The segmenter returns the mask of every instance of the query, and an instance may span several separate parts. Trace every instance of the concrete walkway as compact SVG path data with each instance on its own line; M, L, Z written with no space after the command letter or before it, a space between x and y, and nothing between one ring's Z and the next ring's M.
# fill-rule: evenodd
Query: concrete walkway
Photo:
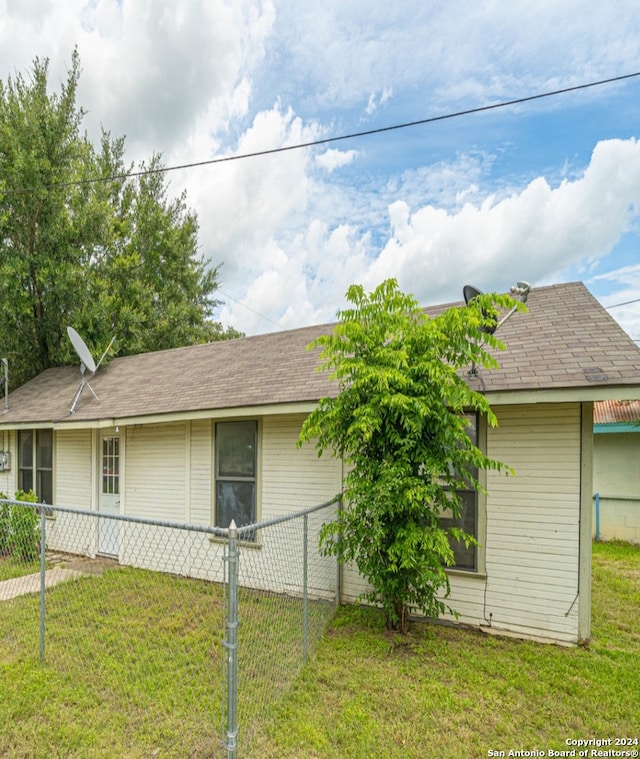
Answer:
M5 601L21 595L40 592L40 572L28 575L14 578L0 582L0 601ZM63 582L78 578L85 573L72 569L68 569L60 567L54 567L45 571L45 587L51 587Z

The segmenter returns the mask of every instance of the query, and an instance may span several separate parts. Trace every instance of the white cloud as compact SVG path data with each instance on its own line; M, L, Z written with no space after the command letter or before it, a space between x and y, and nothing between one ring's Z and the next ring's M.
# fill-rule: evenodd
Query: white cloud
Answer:
M640 144L636 140L599 142L582 176L553 187L541 176L521 190L499 200L493 196L449 210L429 204L413 210L400 198L388 206L391 235L376 255L369 235L359 227L345 223L334 227L316 217L301 234L289 240L282 258L268 266L268 244L260 248L264 269L243 291L249 304L258 304L284 326L332 319L349 284L360 281L369 289L390 276L398 279L402 288L413 293L424 304L460 299L462 286L470 282L484 290L506 290L520 279L537 285L563 280L565 271L578 262L595 261L607 255L640 212ZM242 308L231 304L224 314L235 325L249 331L270 329L254 315L242 313ZM274 225L270 235L278 237L278 228Z
M497 202L491 196L479 204L466 203L460 210L451 212L431 206L419 208L413 212L401 199L390 207L392 236L367 273L366 283L371 286L392 276L424 302L452 295L452 271L484 289L500 289L519 279L535 282L548 281L560 276L567 267L579 260L594 260L607 254L628 228L640 209L640 144L634 140L613 140L599 143L594 150L590 164L580 179L563 182L553 189L542 176L519 192Z
M384 104L392 97L393 91L391 87L385 87L381 93L373 92L370 94L365 112L367 116L371 116L379 107Z
M12 74L13 68L23 72L29 69L34 56L51 57L51 82L54 87L65 78L72 51L77 45L83 70L79 90L79 102L88 108L87 125L93 135L98 135L100 123L116 135L125 134L132 158L146 158L153 150L170 153L174 145L192 137L193 122L207 113L209 131L225 129L231 118L246 113L251 80L247 76L264 57L264 40L270 33L274 19L274 8L271 0L208 0L204 3L194 3L189 0L95 0L89 3L82 0L43 0L36 9L33 3L8 2L8 12L0 24L0 69Z
M341 151L333 149L329 149L323 153L316 156L316 163L322 168L329 172L332 172L336 169L351 164L358 154L356 150Z
M593 276L589 282L590 285L605 283L614 288L610 294L599 298L605 307L610 309L610 313L634 340L640 341L640 310L638 301L640 300L640 264L634 264L615 269L606 273Z

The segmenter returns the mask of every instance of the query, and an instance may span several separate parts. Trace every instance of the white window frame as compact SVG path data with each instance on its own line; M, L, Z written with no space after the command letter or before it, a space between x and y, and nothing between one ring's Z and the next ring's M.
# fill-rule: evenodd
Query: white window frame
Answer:
M259 420L253 419L229 419L214 422L213 435L214 439L213 452L214 456L213 477L213 525L219 527L227 529L230 524L223 524L218 501L218 483L239 484L245 483L253 485L253 496L252 513L249 520L237 519L236 523L239 528L245 524L258 522L260 517L260 463L260 427ZM221 471L221 465L223 458L219 452L219 447L222 437L219 430L226 425L253 425L253 470L251 474L227 473ZM250 537L246 536L242 539L255 544L257 540L257 535Z

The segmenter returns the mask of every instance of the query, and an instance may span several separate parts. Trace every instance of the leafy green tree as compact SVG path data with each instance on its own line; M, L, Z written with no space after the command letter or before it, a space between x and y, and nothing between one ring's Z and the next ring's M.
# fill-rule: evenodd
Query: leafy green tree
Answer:
M215 340L239 335L211 319L218 302L215 297L220 269L207 267L198 254L198 226L195 214L187 208L185 197L169 198L161 157L155 154L141 169L151 173L131 176L132 167L124 164L124 138L113 139L106 130L97 149L80 129L85 112L75 103L81 63L75 51L68 75L58 94L48 92L48 62L36 58L29 82L19 74L0 85L0 352L10 360L12 385L20 384L47 368L76 360L66 334L66 325L76 326L96 354L103 350L114 333L117 337L114 354L122 355Z
M362 598L383 607L388 628L407 632L407 611L413 607L432 618L448 610L455 614L444 601L450 591L446 567L455 563L450 541L462 540L468 545L475 539L458 528L442 529L440 519L443 511L451 509L457 518L462 507L456 489L482 487L473 473L480 469L504 470L503 464L489 458L470 441L464 412L475 410L485 415L490 425L497 423L485 396L469 388L462 370L471 366L497 368L497 363L487 350L502 345L488 330L494 324L499 309L514 305L510 296L485 295L475 298L468 307L453 307L430 319L411 296L401 293L395 280L387 280L367 295L360 285L350 286L346 297L352 307L341 311L333 332L314 341L309 348L321 348L320 368L329 371L339 384L337 396L323 399L303 424L298 444L314 441L320 455L326 450L343 459L347 467L343 496L345 504L336 521L323 525L320 542L325 552L337 556L341 562L353 562L372 588Z
M82 206L87 189L77 185L58 187L60 182L73 182L82 179L86 162L91 154L91 146L78 134L82 113L74 106L78 77L78 62L75 56L73 66L59 96L47 94L47 63L35 60L32 81L28 83L19 75L5 86L0 82L0 253L0 343L4 355L10 356L13 377L20 382L61 360L62 325L74 316L73 311L85 307L82 271L89 263L91 230L87 224L79 225L77 221L88 213Z

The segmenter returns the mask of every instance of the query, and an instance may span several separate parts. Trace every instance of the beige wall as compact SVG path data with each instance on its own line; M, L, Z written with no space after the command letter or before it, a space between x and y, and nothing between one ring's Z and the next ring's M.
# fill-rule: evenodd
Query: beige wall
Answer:
M640 431L608 433L594 433L594 478L593 485L594 493L600 493L600 538L604 540L617 539L640 543ZM593 511L593 534L595 538L596 525L595 504L594 500Z
M559 641L576 642L578 634L579 532L581 489L581 405L576 403L504 407L496 409L499 427L488 432L488 454L512 467L516 474L507 478L490 471L488 476L487 533L486 562L487 581L482 619L494 629L506 629L533 637L552 638Z
M159 520L211 526L213 522L214 420L199 420L165 425L149 425L129 428L126 432L124 513ZM327 501L340 491L342 467L340 462L327 456L318 459L313 445L295 446L305 415L269 416L259 420L258 477L258 520L262 521L312 507ZM145 528L145 541L138 526L124 526L121 559L134 565L211 578L212 555L222 573L222 545L201 534L167 537L167 528ZM302 561L293 560L295 555L301 556L301 523L288 532L284 529L270 531L270 540L258 540L257 546L245 545L241 567L241 581L247 584L287 593L286 577L294 587L301 582ZM321 523L316 516L308 521L309 537L316 542ZM326 566L308 567L309 575L326 576ZM257 576L255 568L258 563L268 569ZM318 558L313 551L314 561L323 564L334 560ZM158 544L158 549L146 548L151 543ZM300 530L300 535L290 534L294 528ZM327 589L319 588L317 596Z

